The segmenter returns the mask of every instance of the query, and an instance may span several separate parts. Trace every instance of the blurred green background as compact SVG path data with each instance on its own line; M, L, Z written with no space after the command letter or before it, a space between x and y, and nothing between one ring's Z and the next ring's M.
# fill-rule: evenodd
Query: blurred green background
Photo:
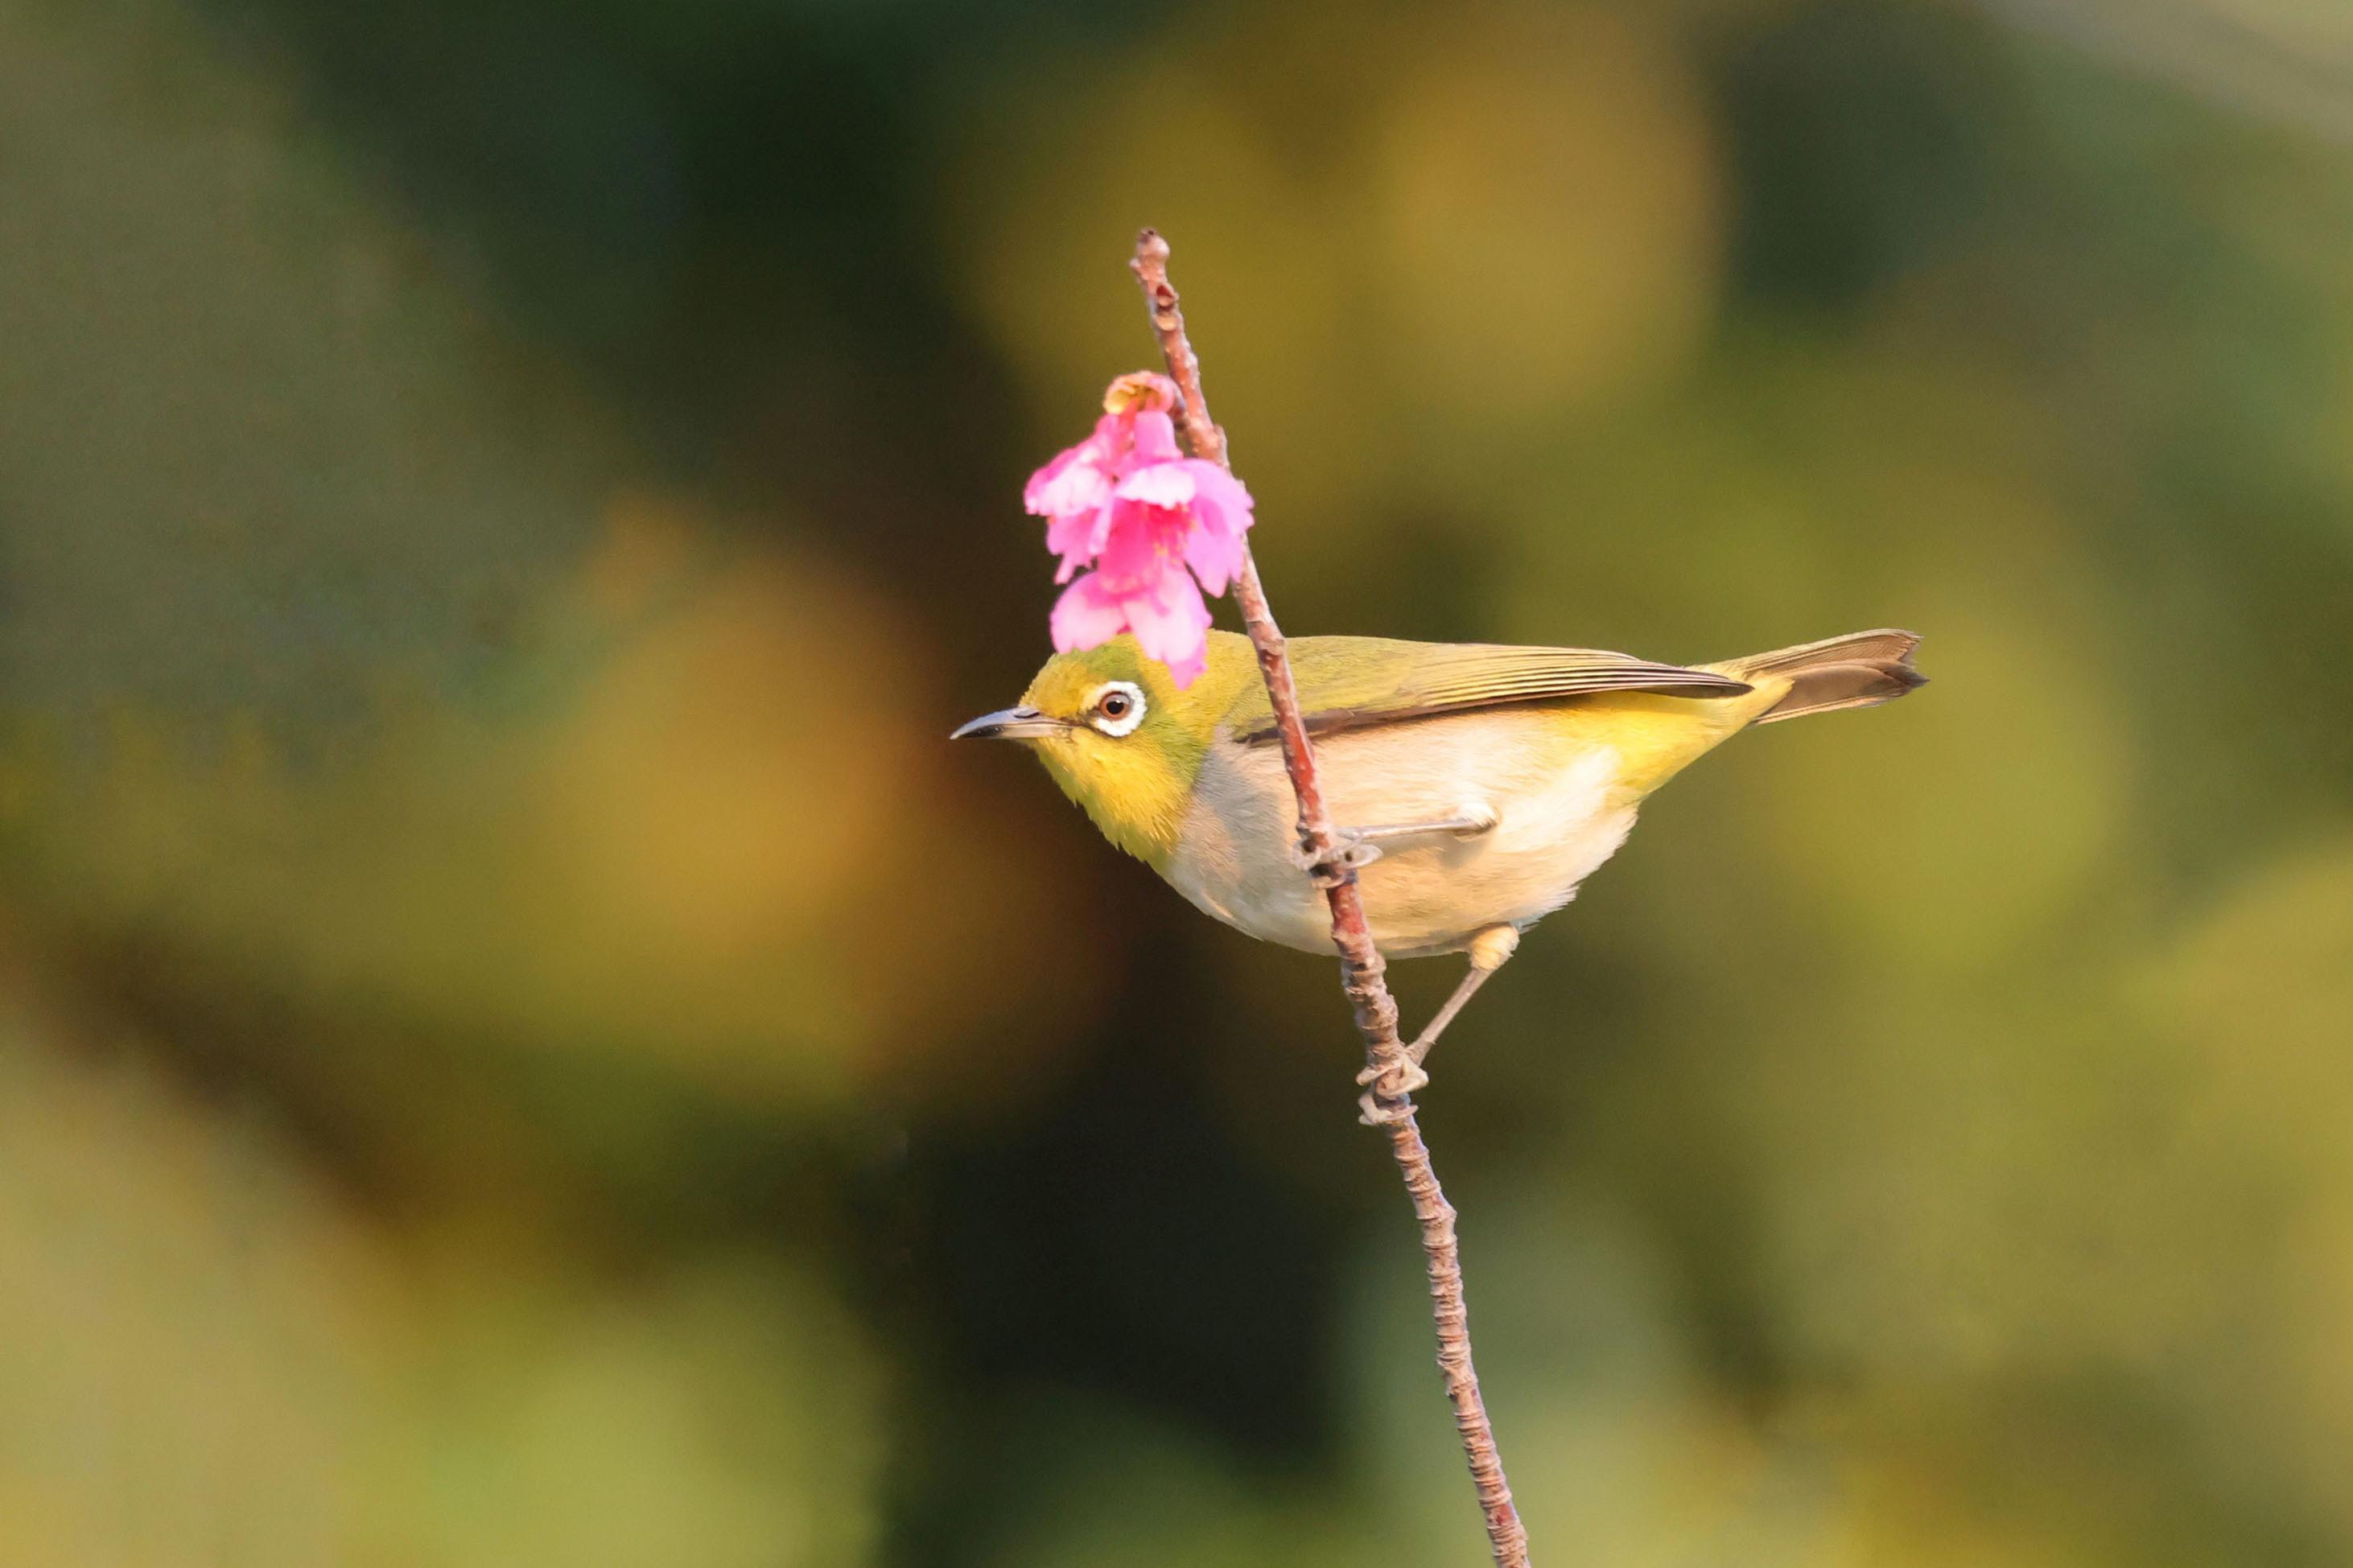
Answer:
M1139 223L1164 226L1288 629L1580 643L1697 660L1891 623L1928 634L1920 699L1746 738L1693 772L1450 1037L1424 1120L1462 1225L1489 1401L1542 1563L1733 1567L2337 1564L2353 1556L2353 14L2327 0L1702 0L1577 6L924 6L878 0L0 1L0 1565L1473 1564L1482 1548L1430 1353L1414 1232L1382 1143L1353 1121L1355 1049L1332 964L1250 945L1114 856L1017 752L944 743L955 721L1013 700L1044 651L1050 564L1018 486L1153 350L1124 262ZM1453 979L1441 963L1400 973L1415 1016Z

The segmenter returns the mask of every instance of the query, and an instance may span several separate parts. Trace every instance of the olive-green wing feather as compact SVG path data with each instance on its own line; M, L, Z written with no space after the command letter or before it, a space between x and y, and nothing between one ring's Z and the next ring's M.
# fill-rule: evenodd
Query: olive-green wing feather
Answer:
M1751 686L1722 672L1657 663L1603 650L1480 644L1440 644L1336 637L1292 638L1288 647L1310 733L1326 733L1493 706L1551 700L1632 690L1690 698L1719 698L1746 694ZM1246 683L1226 719L1236 737L1254 744L1273 739L1271 709L1261 682Z

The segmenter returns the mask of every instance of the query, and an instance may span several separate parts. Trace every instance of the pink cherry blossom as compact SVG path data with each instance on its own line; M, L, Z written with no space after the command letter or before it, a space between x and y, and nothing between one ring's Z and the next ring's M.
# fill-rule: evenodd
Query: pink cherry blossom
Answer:
M1171 416L1177 392L1167 377L1140 372L1113 382L1104 399L1105 413L1088 439L1059 455L1033 475L1023 491L1026 509L1048 519L1047 547L1061 556L1055 581L1068 584L1050 620L1056 647L1063 652L1094 647L1124 631L1133 632L1145 653L1166 665L1179 687L1187 686L1206 667L1206 632L1211 620L1201 593L1223 594L1246 558L1245 532L1252 524L1252 500L1240 483L1217 464L1181 455Z

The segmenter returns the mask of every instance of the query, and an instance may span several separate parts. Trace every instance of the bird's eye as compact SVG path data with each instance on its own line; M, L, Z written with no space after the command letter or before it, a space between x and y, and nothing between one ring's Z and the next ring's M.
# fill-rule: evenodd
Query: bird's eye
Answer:
M1095 694L1091 708L1092 726L1101 732L1114 739L1123 738L1134 732L1145 720L1145 698L1140 688L1131 682L1120 681L1106 686Z

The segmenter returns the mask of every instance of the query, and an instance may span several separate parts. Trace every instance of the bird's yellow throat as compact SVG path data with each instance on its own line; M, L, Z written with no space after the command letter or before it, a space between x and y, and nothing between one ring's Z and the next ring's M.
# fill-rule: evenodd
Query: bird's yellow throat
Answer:
M1023 706L1065 719L1081 714L1102 688L1113 682L1132 682L1145 694L1145 718L1134 733L1114 739L1077 722L1035 741L1037 753L1060 789L1082 807L1111 844L1162 870L1176 848L1194 785L1221 718L1259 672L1248 639L1232 634L1211 633L1206 670L1188 688L1178 689L1161 664L1145 657L1124 637L1088 653L1059 656L1045 665L1024 695Z

